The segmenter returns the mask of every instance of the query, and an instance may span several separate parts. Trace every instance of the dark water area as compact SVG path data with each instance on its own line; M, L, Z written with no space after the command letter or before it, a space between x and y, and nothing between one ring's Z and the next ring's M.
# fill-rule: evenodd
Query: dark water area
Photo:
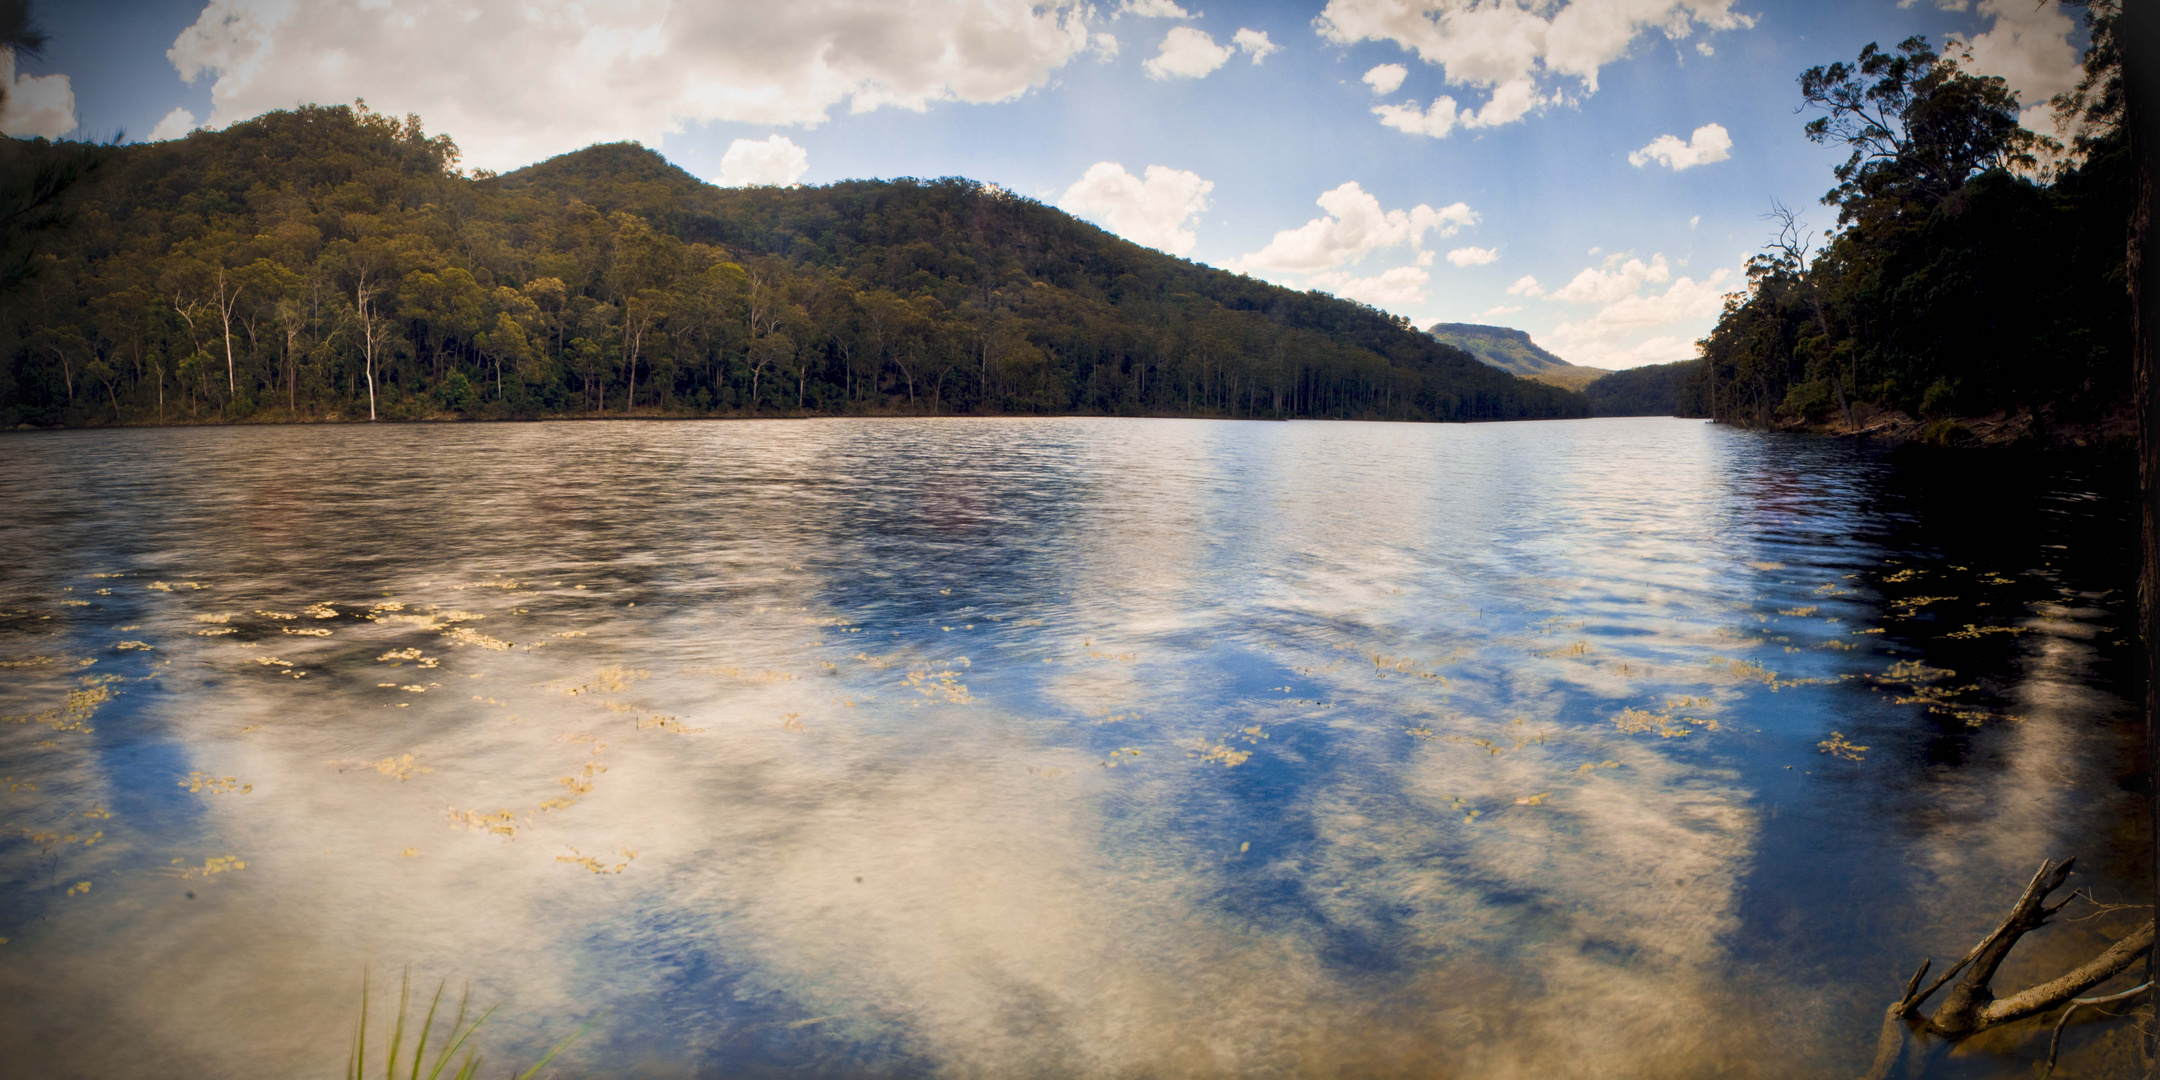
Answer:
M364 967L376 983L463 984L498 1010L475 1039L498 1071L591 1024L559 1061L562 1076L931 1075L1836 1076L1864 1070L1883 1008L1921 957L1955 958L1994 925L2043 857L2078 856L2076 883L2104 903L2138 902L2147 869L2134 651L2132 474L2101 456L1932 453L1651 418L1462 426L1069 419L379 426L13 433L0 445L0 1057L46 1077L330 1075L346 1062ZM2014 953L1998 985L2021 985L2087 958L2141 915L2080 902ZM1930 1077L2030 1077L2047 1033L2038 1020L1980 1037L1933 1062ZM2057 1077L2121 1076L2136 1054L2126 1022L2073 1024Z

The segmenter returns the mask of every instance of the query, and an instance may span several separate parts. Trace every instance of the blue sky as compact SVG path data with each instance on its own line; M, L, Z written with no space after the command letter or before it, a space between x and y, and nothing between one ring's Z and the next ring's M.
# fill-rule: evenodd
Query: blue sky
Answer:
M468 165L504 171L595 142L636 138L708 181L817 183L860 177L967 175L1061 206L1143 243L1296 287L1318 287L1415 318L1515 325L1573 362L1615 367L1687 358L1768 230L1761 214L1779 199L1821 229L1835 216L1817 203L1838 154L1803 139L1795 79L1801 70L1916 33L1971 42L1973 68L2004 76L2029 104L2068 86L2084 36L2074 17L2027 0L1312 0L1295 3L1174 3L1169 0L925 0L879 5L823 0L724 5L638 0L583 6L563 0L77 0L38 8L53 42L44 60L26 65L0 128L18 134L164 138L309 100L415 113L466 148Z

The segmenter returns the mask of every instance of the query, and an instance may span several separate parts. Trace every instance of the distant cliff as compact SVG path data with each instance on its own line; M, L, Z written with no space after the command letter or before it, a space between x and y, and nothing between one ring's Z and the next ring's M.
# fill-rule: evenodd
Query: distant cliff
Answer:
M1486 364L1517 375L1577 391L1609 373L1606 369L1573 365L1534 343L1525 331L1496 326L1458 323L1435 323L1426 331L1440 341L1467 351Z

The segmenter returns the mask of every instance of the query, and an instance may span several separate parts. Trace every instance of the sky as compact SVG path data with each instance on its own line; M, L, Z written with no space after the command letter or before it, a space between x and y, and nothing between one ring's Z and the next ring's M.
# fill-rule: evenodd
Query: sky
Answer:
M2085 37L2079 17L2037 0L1318 0L1195 4L1176 0L804 0L704 3L651 0L49 0L34 9L52 44L17 69L0 53L0 78L13 79L0 133L156 141L306 103L365 102L453 136L468 168L505 172L595 143L636 140L713 184L820 184L850 178L967 176L1055 205L1144 245L1295 288L1323 290L1414 319L1514 326L1570 362L1614 369L1689 358L1771 230L1764 213L1783 203L1819 233L1836 217L1820 200L1842 155L1803 138L1797 75L1915 33L1969 49L1968 69L2003 77L2028 106L2029 127L2053 135L2044 101L2074 84Z

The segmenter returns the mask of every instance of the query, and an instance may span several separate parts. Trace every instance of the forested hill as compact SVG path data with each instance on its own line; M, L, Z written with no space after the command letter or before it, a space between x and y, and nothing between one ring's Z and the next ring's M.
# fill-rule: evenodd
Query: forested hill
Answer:
M102 148L97 166L61 196L67 225L35 234L30 278L0 296L0 423L36 425L277 419L861 413L1044 413L1475 420L1587 415L1583 397L1499 372L1379 310L1316 293L1300 293L1167 256L995 187L957 179L846 182L818 188L716 189L636 145L597 146L503 176L461 173L450 141L363 108L309 106L165 143ZM17 180L81 147L0 140L0 171Z

